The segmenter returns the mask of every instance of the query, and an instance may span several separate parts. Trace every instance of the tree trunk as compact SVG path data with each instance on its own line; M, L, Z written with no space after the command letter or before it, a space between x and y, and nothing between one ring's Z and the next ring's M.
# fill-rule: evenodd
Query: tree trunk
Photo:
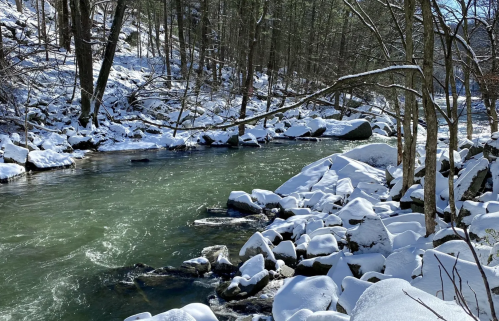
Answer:
M246 118L246 109L249 98L250 93L252 86L254 68L253 64L254 54L260 31L262 23L265 18L268 5L267 0L264 4L263 12L259 20L254 24L254 28L250 29L248 58L247 73L245 81L243 88L243 94L240 113L240 119ZM239 134L240 136L244 135L245 129L245 125L241 124L239 127Z
M79 120L82 126L86 127L90 120L91 108L91 98L93 91L93 76L92 59L91 36L91 31L90 8L89 0L70 0L71 10L75 39L75 51L80 71L79 73L81 93L81 113L79 117Z
M165 45L164 43L165 49L165 62L167 73L167 79L166 86L171 89L171 72L170 57L170 53L168 25L168 15L167 4L167 0L163 0L164 12L164 17Z
M94 125L98 127L98 116L99 110L112 65L121 28L126 7L126 0L118 0L110 33L107 43L104 57L99 74L94 92L92 97L91 104L94 107L93 114Z
M198 94L203 82L203 75L205 63L206 50L208 45L208 26L209 22L208 15L208 0L201 0L201 26L200 30L201 34L200 37L201 41L201 45L199 55L199 60L198 64L196 88Z
M427 126L426 154L425 169L424 194L424 211L425 215L426 237L435 233L436 220L436 169L437 139L438 130L436 112L433 103L433 73L434 51L434 41L433 18L430 0L421 0L421 7L423 19L423 41L424 45L423 68L423 76L424 74L422 93L423 91L423 102L424 110Z
M181 72L183 77L187 77L187 66L186 47L184 35L183 13L182 0L175 0L177 17L178 33L179 43L180 47L181 65Z
M338 63L336 71L336 77L339 78L343 74L344 70L345 55L346 43L346 35L348 30L349 16L349 10L345 9L344 12L342 29L338 57ZM335 100L334 107L336 110L340 110L340 94L341 94L338 90L335 94ZM340 116L340 120L342 120L343 114L343 110Z
M21 13L22 13L22 0L15 0L16 6L17 11Z

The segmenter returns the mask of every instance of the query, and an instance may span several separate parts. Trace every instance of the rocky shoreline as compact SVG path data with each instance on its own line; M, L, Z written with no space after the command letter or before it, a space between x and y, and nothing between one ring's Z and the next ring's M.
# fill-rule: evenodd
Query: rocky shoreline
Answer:
M448 194L447 175L448 146L442 141L439 146L437 182L438 207L437 232L425 238L425 217L419 211L424 203L422 185L416 184L400 196L401 169L396 166L396 149L385 144L364 145L342 154L333 154L304 167L301 172L273 191L255 189L250 193L235 190L229 197L227 207L246 213L246 217L229 219L216 224L238 224L242 221L259 222L248 227L257 229L240 250L238 258L229 258L229 250L223 244L205 248L199 257L185 261L180 268L161 268L141 274L141 278L153 279L159 275L219 279L215 294L207 298L207 306L199 303L161 313L153 317L148 312L133 316L125 320L171 320L174 316L181 320L268 320L283 321L306 320L427 320L435 317L434 313L411 298L418 298L447 320L471 320L470 316L454 301L455 289L451 279L441 275L438 271L456 271L469 287L458 292L481 320L487 320L490 311L476 263L467 245L453 231L448 221ZM486 139L460 140L456 164L459 174L455 182L459 227L467 226L479 259L489 279L494 303L499 305L499 243L495 236L499 228L499 201L497 192L499 188L499 173L496 159L499 155L498 134ZM424 172L424 149L419 149L419 166L417 173ZM210 220L202 220L196 224L210 226ZM462 229L456 228L457 233L464 235ZM242 262L236 265L231 264L231 260Z

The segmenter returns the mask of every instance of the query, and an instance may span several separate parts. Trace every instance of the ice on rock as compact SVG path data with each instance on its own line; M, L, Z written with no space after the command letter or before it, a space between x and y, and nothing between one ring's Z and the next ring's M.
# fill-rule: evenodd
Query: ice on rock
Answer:
M442 298L442 288L445 294L444 300L453 301L455 296L454 286L449 278L444 275L441 279L438 271L440 265L442 270L445 268L452 275L453 266L466 281L466 286L462 286L462 295L471 308L475 309L477 300L481 315L485 313L490 316L490 310L485 289L481 275L475 263L455 258L455 257L433 250L427 250L423 257L422 275L413 280L412 285L424 291L433 295L437 294L437 297ZM483 268L488 280L492 294L492 298L496 307L499 305L499 297L496 293L499 288L499 269L483 266Z
M266 261L276 262L274 255L268 244L268 240L259 232L252 235L240 250L239 255L242 261L246 261L250 258L259 254L262 254Z
M283 285L275 295L272 310L272 314L275 321L285 321L298 311L306 308L313 312L326 310L331 306L335 306L337 302L338 298L337 294L338 290L336 285L331 278L324 276L315 276L311 277L299 276L286 279Z
M207 305L199 303L193 303L185 306L180 309L184 311L194 318L197 321L218 321L217 317L215 315L211 309Z
M344 227L349 228L358 224L362 221L364 217L368 216L377 217L370 202L361 198L357 198L350 202L341 209L337 214L341 219Z
M357 302L355 307L352 312L350 321L398 321L402 320L421 321L436 320L435 314L408 296L419 299L447 320L460 321L469 321L474 320L466 314L463 309L454 302L447 302L439 299L432 295L411 286L409 282L399 279L388 279L375 283L365 290ZM405 291L409 295L404 295Z
M325 256L339 251L338 244L336 239L333 235L329 234L320 235L314 236L311 240L308 245L307 252L307 257Z
M5 163L15 163L21 165L25 165L27 160L27 158L29 151L27 148L20 147L13 144L8 144L4 145L4 153L3 157Z
M397 164L397 148L396 148L384 143L376 143L364 145L354 148L347 152L343 153L343 155L352 159L363 162L371 166L381 168L385 168L388 166L393 166Z
M313 167L302 170L303 171L289 180L276 189L275 193L281 195L286 196L294 192L309 192L312 186L318 182L324 175L328 171L331 164L331 160L326 160Z
M352 311L361 295L363 294L366 289L370 287L374 283L363 281L353 277L345 277L341 284L343 291L340 296L337 304L336 311L341 312L351 315Z
M28 153L28 165L38 170L45 170L55 168L60 168L73 167L75 164L75 160L66 154L61 154L56 152L52 150L38 150Z

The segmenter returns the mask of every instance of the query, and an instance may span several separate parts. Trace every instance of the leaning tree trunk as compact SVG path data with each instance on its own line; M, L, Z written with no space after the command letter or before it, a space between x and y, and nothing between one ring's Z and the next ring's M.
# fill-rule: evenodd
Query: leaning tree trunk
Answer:
M267 0L264 4L263 12L258 22L254 25L254 29L250 29L250 33L249 40L250 38L248 57L247 72L245 82L243 88L243 94L240 113L240 119L246 119L246 109L248 102L253 80L254 68L253 64L254 56L255 51L259 36L261 26L265 17L268 6ZM240 136L244 135L245 129L245 125L241 124L239 127L239 134Z
M91 98L93 91L93 77L92 58L91 35L90 5L89 0L70 0L71 10L75 39L75 51L80 71L79 73L81 93L81 113L79 117L79 120L82 126L86 127L90 121L91 107Z
M427 126L426 154L425 169L424 194L424 210L425 216L426 236L434 234L436 225L436 186L436 170L437 138L438 131L436 111L433 105L433 73L434 51L434 40L433 19L430 0L421 0L421 11L422 9L424 35L423 39L424 45L423 68L423 102L424 110Z
M103 61L99 74L94 92L92 97L91 104L94 108L93 113L93 118L95 126L98 126L98 116L99 110L109 75L112 66L121 28L126 7L126 0L118 0L110 33L107 43Z

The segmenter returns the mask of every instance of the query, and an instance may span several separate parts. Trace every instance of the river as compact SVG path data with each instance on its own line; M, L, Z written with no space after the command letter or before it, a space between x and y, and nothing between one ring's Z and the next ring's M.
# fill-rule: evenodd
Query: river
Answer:
M237 262L237 253L252 231L223 228L200 228L192 225L193 220L207 217L206 208L224 206L231 190L244 190L250 192L253 188L274 189L299 171L306 164L336 152L341 152L365 143L390 141L394 139L372 139L368 141L352 142L332 140L324 140L320 143L287 141L282 144L271 143L259 148L206 148L185 152L175 152L163 150L128 153L96 153L86 159L78 161L76 169L37 173L20 180L0 186L0 299L0 320L121 320L130 315L144 311L158 313L193 302L204 302L207 295L213 292L213 288L202 282L180 281L148 293L124 290L115 284L111 270L141 262L156 267L170 265L179 266L184 260L199 256L202 247L223 243L229 247L232 259ZM149 163L131 163L130 159L149 158Z

